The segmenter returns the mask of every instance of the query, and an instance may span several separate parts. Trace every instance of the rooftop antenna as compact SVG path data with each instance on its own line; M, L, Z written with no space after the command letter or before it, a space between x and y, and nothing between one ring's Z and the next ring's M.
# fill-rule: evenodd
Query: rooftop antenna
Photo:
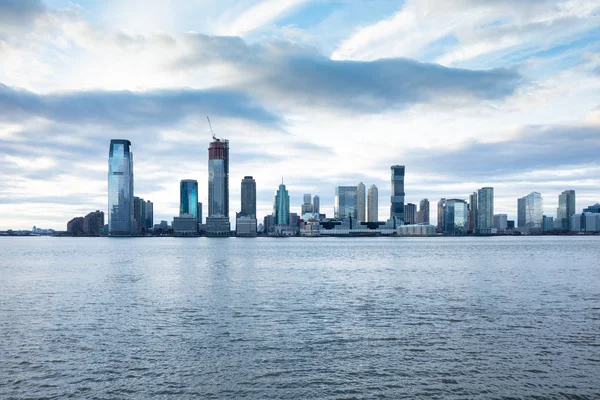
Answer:
M211 123L209 118L207 115L207 118L209 126L212 136L213 140L218 140L215 135L213 131Z

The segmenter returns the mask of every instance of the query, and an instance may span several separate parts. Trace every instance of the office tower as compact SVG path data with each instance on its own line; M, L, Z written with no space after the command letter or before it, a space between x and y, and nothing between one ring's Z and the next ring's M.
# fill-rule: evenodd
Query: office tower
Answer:
M503 231L506 230L508 225L507 214L495 214L493 217L493 228L495 228L499 231Z
M378 222L378 188L374 184L369 188L367 196L368 218L368 222Z
M437 206L437 231L440 232L444 232L445 230L445 219L444 215L446 204L446 200L445 198L441 198Z
M430 222L430 205L429 200L426 198L421 200L419 206L419 210L417 214L417 220L416 222L420 224L429 224Z
M476 229L489 229L493 228L494 200L494 192L492 187L485 187L478 190L477 193L477 222Z
M357 186L340 186L336 188L335 192L334 207L334 218L339 219L343 219L350 217L355 220L357 216Z
M313 213L319 214L320 212L320 199L318 195L315 195L313 198Z
M404 207L404 212L405 224L412 225L416 224L416 218L417 208L415 204L411 203L407 203Z
M468 213L468 207L466 201L459 199L449 199L445 201L444 213L443 211L445 232L452 235L460 235L466 233Z
M208 171L209 175L208 192L209 197L208 202L208 217L217 216L222 216L229 217L229 140L215 138L210 144L208 149L209 155L209 160Z
M303 197L303 203L301 207L301 215L303 216L306 214L312 214L314 209L314 207L312 203L311 202L311 194L304 194Z
M134 230L134 187L133 164L133 154L131 150L131 142L127 140L113 139L110 143L108 165L109 163L108 178L108 230L110 235L131 235Z
M526 197L523 197L518 199L517 216L517 224L518 228L525 228L526 226Z
M362 222L366 222L366 200L365 202L366 190L365 186L361 181L357 186L357 220Z
M519 228L525 227L531 230L543 229L543 200L541 194L537 192L533 192L519 200ZM521 221L522 217L524 225L521 225ZM520 210L522 206L524 209Z
M203 204L200 202L198 202L197 205L197 217L199 225L200 224L202 224L203 218Z
M469 202L468 231L471 232L475 232L476 227L477 223L477 192L473 192L469 197Z
M290 203L288 191L282 181L282 184L280 184L274 200L274 205L273 214L275 217L275 221L274 221L276 225L289 225L290 219Z
M565 190L559 196L559 205L557 211L557 217L558 223L562 230L571 230L571 218L575 213L575 206L576 198L574 190Z
M153 223L153 204L150 200L146 201L145 214L145 226L146 230L152 229L154 224Z
M180 206L179 215L187 214L197 218L198 188L198 182L195 180L182 180L180 183Z
M245 176L241 182L241 210L239 215L242 216L256 217L256 182L252 176Z
M405 166L399 165L391 166L391 200L390 219L395 218L398 225L402 225L404 222L404 198L405 194L404 189Z
M142 233L142 228L144 224L145 214L145 203L144 198L134 197L134 219L135 233L138 234Z

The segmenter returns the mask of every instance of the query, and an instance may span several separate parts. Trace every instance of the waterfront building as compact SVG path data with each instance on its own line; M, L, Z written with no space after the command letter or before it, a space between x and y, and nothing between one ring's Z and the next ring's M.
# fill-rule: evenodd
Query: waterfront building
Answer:
M367 217L368 222L378 222L378 190L377 186L373 184L368 190L367 197L368 219Z
M437 206L437 231L441 233L445 231L445 218L444 214L446 207L446 200L445 198L441 198Z
M67 223L67 233L71 235L75 235L75 236L84 234L84 218L82 217L76 217L72 219Z
M499 231L504 231L508 228L508 223L507 214L495 214L493 217L493 228L495 228Z
M557 225L561 225L560 226L562 230L570 231L571 218L575 213L576 201L575 190L564 190L559 196L558 206L557 211Z
M554 218L550 216L543 215L543 217L542 228L544 232L549 232L554 230ZM570 226L570 222L569 220L569 224ZM561 225L562 227L562 222Z
M429 200L426 198L420 201L419 206L419 210L417 214L417 221L415 221L419 224L429 224L430 222L430 205Z
M142 228L145 224L145 202L143 198L138 197L134 197L134 220L135 234L142 234Z
M357 186L339 186L335 188L334 211L334 218L342 220L350 216L353 219L357 219Z
M273 213L275 217L275 225L289 225L290 221L290 201L288 191L282 181L277 192L274 200Z
M289 216L289 223L288 225L293 227L297 227L300 219L300 216L296 213L290 213Z
M263 225L263 233L266 235L272 234L274 232L275 222L275 215L271 214L264 216Z
M251 216L241 216L236 219L236 236L243 237L253 237L257 235L257 221L255 217Z
M134 186L133 163L133 154L131 150L131 142L128 140L112 139L110 143L108 164L108 230L110 235L130 235L134 233Z
M477 200L476 233L478 229L485 229L485 230L493 228L494 202L494 192L492 187L485 187L477 190Z
M311 201L311 194L304 194L303 197L303 203L301 206L301 215L303 216L306 214L313 214L314 207Z
M465 200L457 199L447 199L445 205L445 210L444 215L445 219L444 224L446 233L452 235L461 235L467 233L468 206Z
M174 217L172 225L173 229L174 236L198 236L198 224L197 219L194 215L185 213L178 216L179 217Z
M600 213L600 203L597 203L595 204L583 209L583 212L586 213Z
M356 217L358 221L365 222L367 221L366 216L366 192L365 185L360 181L357 186L357 215Z
M535 230L542 230L543 226L543 200L541 194L537 192L533 192L519 200L519 228L525 228L530 231ZM521 226L521 222L523 222L524 226Z
M214 215L206 218L206 237L226 237L231 236L231 230L229 217L221 215Z
M527 201L526 197L523 197L518 199L517 210L517 224L518 228L525 228L526 226L526 205Z
M209 172L208 187L208 217L219 216L229 217L229 140L214 138L213 142L210 143L208 151L209 155L208 174Z
M510 230L514 230L515 228L515 221L513 220L508 220L507 223L507 229Z
M100 235L101 232L104 225L104 212L97 210L95 212L91 212L87 214L84 218L83 225L83 232L87 235Z
M313 198L313 213L318 214L320 214L320 199L318 195L315 195Z
M404 198L405 194L404 190L405 166L401 165L391 166L391 196L390 219L395 219L397 225L402 225L404 222Z
M415 204L411 203L407 203L404 207L404 220L405 224L412 225L416 224L416 221L417 207Z
M200 202L198 202L197 205L197 213L198 223L201 224L202 224L203 218L203 204Z
M144 221L145 219L145 229L148 230L152 229L153 225L154 225L153 218L153 204L150 200L146 201L145 212Z
M198 210L197 206L198 202L198 182L195 180L181 180L180 185L180 207L179 214L182 215L186 214L191 215L197 219L198 219Z
M246 216L256 218L256 183L255 179L251 176L245 176L241 182L241 207L240 216Z
M425 224L418 224L414 225L407 225L399 226L396 230L398 236L417 236L421 237L428 236L434 236L436 229L433 225Z
M476 228L477 222L477 206L478 200L477 192L473 192L469 197L469 204L468 227L468 232L473 233L474 233Z
M571 218L571 232L600 232L600 213L590 212L584 212L580 214L574 214Z

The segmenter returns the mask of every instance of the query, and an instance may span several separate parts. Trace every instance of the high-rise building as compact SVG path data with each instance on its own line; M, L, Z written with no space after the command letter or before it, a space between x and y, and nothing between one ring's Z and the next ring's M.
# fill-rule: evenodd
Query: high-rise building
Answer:
M335 191L334 208L334 218L339 219L344 219L350 217L353 219L357 219L357 186L338 186Z
M134 187L133 164L133 154L131 150L131 142L127 140L113 139L110 143L108 165L108 230L110 235L132 235L135 229L134 218Z
M391 200L390 219L396 219L396 224L401 225L404 223L404 198L405 194L404 189L405 166L401 165L391 166Z
M198 196L198 182L195 180L181 180L180 185L180 206L179 215L185 215L183 214L191 215L196 218L198 218L197 210Z
M314 209L314 207L311 201L311 194L304 194L303 197L303 203L301 206L301 215L303 216L306 214L312 214Z
M198 202L197 205L197 215L198 223L201 224L202 224L203 218L203 206L202 202Z
M256 217L256 182L252 176L245 176L241 182L241 209L240 216Z
M574 190L564 190L559 196L559 205L557 211L557 216L558 224L562 230L571 230L571 218L575 213L575 208L576 198Z
M440 232L445 232L445 215L444 215L446 208L446 200L445 198L441 198L437 205L437 231Z
M318 195L315 195L313 198L313 213L319 214L320 212L320 199Z
M229 140L214 138L213 142L210 143L208 151L209 153L209 161L208 170L209 174L208 187L208 216L222 216L229 217Z
M362 222L366 222L366 202L365 198L366 196L366 192L365 185L360 181L357 186L357 220Z
M526 226L526 197L523 197L518 199L517 212L517 224L518 228L525 228Z
M410 225L412 225L416 223L417 206L415 204L411 203L407 203L404 207L404 212L405 224Z
M367 198L368 218L368 222L378 222L378 190L377 186L373 184L368 190Z
M84 234L84 217L75 217L67 223L67 233L71 235L80 235Z
M459 199L448 199L445 203L445 208L443 213L444 217L444 222L445 232L452 235L461 235L466 233L468 212L468 207L466 201Z
M495 214L493 217L493 228L495 228L499 231L504 231L508 228L508 223L507 214Z
M493 228L494 202L494 191L492 187L485 187L477 190L477 222L476 229L489 229Z
M145 206L146 204L143 198L138 197L134 197L134 216L135 234L141 234L144 226L145 226Z
M146 231L153 228L153 204L150 200L146 201L145 214L145 227Z
M276 225L289 225L290 219L290 201L288 191L282 181L280 185L275 197L274 202L273 214L275 217L275 221L274 221Z
M417 220L416 222L420 224L429 224L430 222L430 204L429 200L426 198L420 201L419 206L419 210L417 214Z
M473 192L469 197L469 204L468 227L468 232L472 232L471 233L475 232L475 231L477 224L477 202L478 204L477 196L477 192Z
M553 217L549 216L543 215L542 230L545 232L549 232L554 230L554 221Z
M102 229L104 225L104 212L97 210L95 212L91 212L84 217L83 228L83 233L90 235L100 235Z
M543 200L541 194L537 192L533 192L519 200L519 228L527 228L530 230L541 230L543 227ZM522 217L524 225L521 225ZM520 209L524 206L524 210Z

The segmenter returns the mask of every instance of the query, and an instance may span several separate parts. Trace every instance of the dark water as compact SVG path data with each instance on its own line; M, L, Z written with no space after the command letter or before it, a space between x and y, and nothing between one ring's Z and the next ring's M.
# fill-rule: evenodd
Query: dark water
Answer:
M0 238L0 399L9 398L321 398L344 399L385 398L478 399L499 398L600 398L600 237L577 238L295 239L216 239Z

